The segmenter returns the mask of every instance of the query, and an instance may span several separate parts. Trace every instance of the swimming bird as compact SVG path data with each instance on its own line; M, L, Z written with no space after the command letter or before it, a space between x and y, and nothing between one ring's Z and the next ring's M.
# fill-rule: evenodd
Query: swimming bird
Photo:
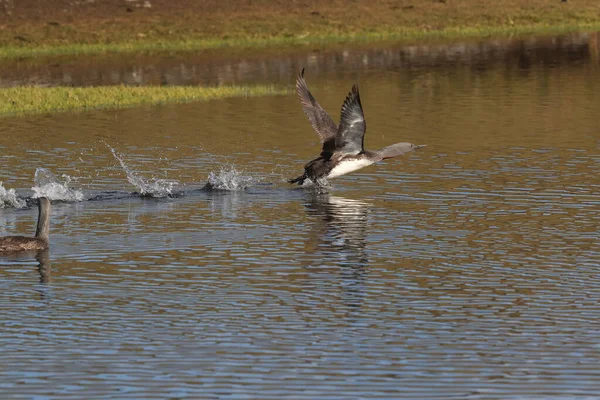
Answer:
M296 89L306 116L323 144L322 151L319 157L306 164L304 174L287 182L303 185L306 179L318 184L326 184L328 179L338 177L386 159L398 156L426 146L407 143L399 143L391 145L377 151L364 150L364 137L366 130L366 124L360 98L358 86L354 85L342 105L340 122L337 126L327 112L323 109L310 92L304 79L304 68L296 79Z
M39 209L37 227L36 233L34 237L18 236L14 236L0 237L0 253L18 252L21 251L42 250L49 247L49 230L50 208L50 201L45 197L40 197L38 200L38 207Z

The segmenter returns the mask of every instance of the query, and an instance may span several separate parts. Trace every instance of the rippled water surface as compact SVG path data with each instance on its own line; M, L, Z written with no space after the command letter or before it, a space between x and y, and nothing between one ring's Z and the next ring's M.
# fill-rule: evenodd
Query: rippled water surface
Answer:
M231 74L235 82L291 84L300 68L306 66L306 79L318 101L338 120L340 104L353 83L359 82L368 128L364 146L374 150L398 141L429 144L425 149L336 179L326 191L290 187L284 180L299 175L305 162L319 155L319 141L305 118L295 95L0 120L0 235L33 232L37 211L32 194L55 196L51 220L50 253L0 257L0 392L6 398L197 398L234 399L477 398L481 399L596 398L600 392L600 246L598 228L600 221L600 70L597 35L577 35L568 37L493 42L345 50L245 61L245 74ZM218 85L212 72L191 79ZM209 179L222 190L208 191L201 189ZM217 60L203 71L227 68ZM103 84L83 77L79 84ZM55 79L39 71L38 79Z

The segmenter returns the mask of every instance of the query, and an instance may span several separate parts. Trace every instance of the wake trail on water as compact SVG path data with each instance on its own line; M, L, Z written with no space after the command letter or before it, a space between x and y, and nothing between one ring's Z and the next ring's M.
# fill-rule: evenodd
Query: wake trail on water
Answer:
M46 197L51 200L55 201L74 202L78 202L86 200L82 191L70 188L69 185L73 179L68 175L62 174L63 181L48 169L40 167L36 169L34 176L34 185L31 189L33 193L32 197L20 198L14 189L6 189L0 181L0 208L23 208L37 204L35 200L40 197Z
M235 166L229 165L220 168L218 172L211 171L208 177L208 181L204 189L208 190L231 191L235 191L244 190L250 187L261 183L262 177L251 176L235 168Z
M0 209L3 208L13 207L14 208L22 208L27 205L25 200L18 197L14 189L7 189L3 186L0 180Z
M218 191L224 192L231 191L242 191L254 186L262 184L266 176L248 174L230 164L220 166L218 170L209 172L207 183L203 186L183 188L177 180L158 179L154 178L147 179L141 176L126 164L123 156L107 144L107 146L126 174L128 182L136 188L136 192L105 191L90 193L86 196L81 190L74 189L69 186L75 179L64 173L60 178L48 169L40 167L36 169L34 177L33 196L20 198L14 189L6 189L0 181L0 208L22 208L35 205L37 197L45 197L54 201L72 202L112 200L139 195L145 197L159 198L168 197L179 197L184 196L188 193ZM178 185L178 192L173 190Z
M174 186L179 185L179 182L174 180L159 179L153 178L149 179L145 179L139 175L128 166L123 159L123 156L110 146L107 145L115 158L118 160L130 183L138 189L138 193L143 196L154 197L163 197L172 196Z
M64 174L61 176L65 179L61 182L56 175L46 168L38 167L35 172L34 179L34 185L32 189L34 193L32 198L46 197L51 200L70 202L78 202L86 200L81 190L76 190L69 187L69 185L73 179L68 175Z
M119 162L126 175L129 182L138 189L138 193L143 196L156 197L168 197L184 195L185 192L190 190L174 192L174 187L182 185L178 181L152 178L149 180L142 177L136 172L131 169L125 162L122 154L120 154L113 148L110 145L106 144L113 155ZM237 191L246 189L262 182L262 177L258 177L247 174L232 165L221 166L217 172L213 171L209 173L208 180L206 184L202 189L210 191L212 190L221 191Z

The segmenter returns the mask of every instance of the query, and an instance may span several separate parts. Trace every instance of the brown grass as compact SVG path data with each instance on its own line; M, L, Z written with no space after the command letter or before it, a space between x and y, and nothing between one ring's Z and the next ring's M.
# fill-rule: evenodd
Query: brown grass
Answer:
M80 44L134 43L197 40L201 39L242 40L312 36L358 35L407 31L414 32L442 31L468 29L484 33L488 30L495 32L500 28L546 26L582 26L600 24L600 1L596 0L493 0L224 0L19 0L7 0L0 3L0 46L31 47Z

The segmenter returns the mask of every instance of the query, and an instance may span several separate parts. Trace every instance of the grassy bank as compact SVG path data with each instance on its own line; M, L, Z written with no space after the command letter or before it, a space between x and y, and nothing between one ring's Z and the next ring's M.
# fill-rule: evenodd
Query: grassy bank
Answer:
M4 13L0 13L0 57L22 57L39 55L88 54L107 52L119 52L196 50L221 47L248 48L294 45L323 45L361 40L366 41L402 39L482 37L494 35L549 33L600 29L600 2L596 0L500 0L494 1L482 0L308 0L291 2L286 0L150 0L75 2L63 0L22 0L4 3Z
M0 88L0 117L40 114L110 108L113 109L156 104L194 102L233 97L245 97L271 95L287 93L285 89L268 86L259 85L246 87L240 86L230 86L210 88L194 87L159 87L155 86L145 87L114 86L92 87L26 87Z
M74 43L63 45L47 45L19 47L13 46L0 47L0 58L20 58L42 56L81 55L90 55L106 53L148 53L194 51L223 48L244 50L276 47L302 46L325 47L336 44L385 41L395 40L408 42L412 41L434 39L447 39L480 38L506 36L522 36L534 34L557 34L581 31L600 31L600 22L594 23L585 23L558 25L546 25L542 24L521 26L477 27L447 28L436 30L424 30L407 29L387 30L353 33L339 33L293 36L275 36L263 38L218 39L214 38L165 41L161 39L154 41L88 44L84 43Z

